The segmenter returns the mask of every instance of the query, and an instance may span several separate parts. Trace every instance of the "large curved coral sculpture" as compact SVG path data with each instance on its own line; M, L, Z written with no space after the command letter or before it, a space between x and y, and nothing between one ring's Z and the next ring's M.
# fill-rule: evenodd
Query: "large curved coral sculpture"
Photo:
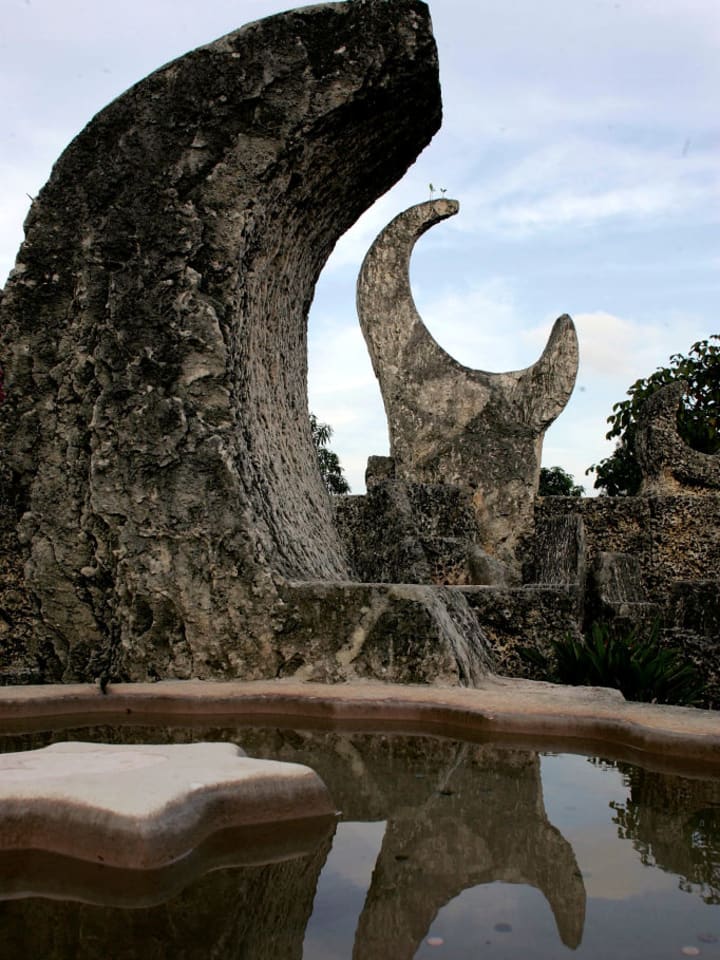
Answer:
M0 306L1 353L8 397L0 412L0 440L22 517L18 532L27 552L26 580L37 606L39 654L45 679L82 679L107 670L109 660L124 677L274 675L271 620L278 578L342 579L348 572L318 472L308 422L306 379L306 318L319 272L337 240L364 210L399 178L440 125L437 57L426 6L418 0L354 0L308 7L251 24L164 67L128 91L99 114L65 151L29 213L24 244Z

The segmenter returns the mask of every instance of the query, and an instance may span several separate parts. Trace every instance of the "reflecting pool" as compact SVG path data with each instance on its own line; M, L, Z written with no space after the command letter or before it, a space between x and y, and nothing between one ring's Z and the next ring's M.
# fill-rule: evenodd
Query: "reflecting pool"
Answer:
M127 871L120 878L98 864L84 872L77 865L28 854L0 860L0 956L58 959L193 958L406 960L429 957L447 960L474 958L652 958L694 956L720 959L720 779L666 773L628 763L562 753L539 753L508 742L471 743L431 736L247 727L125 726L0 735L0 751L28 750L66 739L132 743L231 740L254 756L308 763L326 781L341 815L334 829L285 836L272 830L219 838L160 878Z

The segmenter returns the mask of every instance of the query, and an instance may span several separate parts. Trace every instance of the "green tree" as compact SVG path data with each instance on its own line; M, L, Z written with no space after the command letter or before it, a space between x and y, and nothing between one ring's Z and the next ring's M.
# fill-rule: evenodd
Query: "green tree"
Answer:
M594 488L609 496L633 496L639 492L642 476L635 456L634 445L638 411L649 396L665 385L681 380L688 385L678 416L678 430L681 437L694 449L711 454L720 451L720 334L712 334L708 339L696 342L686 354L671 355L668 367L660 367L648 377L637 380L627 391L629 398L613 405L613 414L607 420L611 427L605 438L617 440L616 447L610 456L588 468L586 473L595 472Z
M310 418L311 432L317 455L320 472L328 492L332 494L346 494L350 492L350 487L346 479L337 454L330 449L328 445L333 433L332 428L328 424L319 422L315 415L311 413Z
M538 495L543 496L566 496L581 497L585 491L583 486L575 484L573 476L559 466L554 466L549 468L541 467Z

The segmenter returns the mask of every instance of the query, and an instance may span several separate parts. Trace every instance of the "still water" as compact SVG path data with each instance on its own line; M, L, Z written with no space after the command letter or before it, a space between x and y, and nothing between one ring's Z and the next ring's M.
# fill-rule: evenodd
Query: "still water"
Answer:
M639 960L691 956L720 959L720 780L663 773L624 763L567 754L543 754L500 743L469 743L433 737L277 729L148 727L86 727L40 734L0 735L0 751L25 750L67 739L133 743L229 740L243 747L249 755L308 763L324 778L342 815L334 830L288 843L264 837L257 850L228 848L190 861L169 882L141 883L128 875L121 892L106 883L100 866L92 877L79 878L63 863L47 865L52 884L37 864L0 862L0 958L31 957L40 960L137 960L208 958L215 960L410 960L415 957L448 960L535 958L549 960L565 957Z

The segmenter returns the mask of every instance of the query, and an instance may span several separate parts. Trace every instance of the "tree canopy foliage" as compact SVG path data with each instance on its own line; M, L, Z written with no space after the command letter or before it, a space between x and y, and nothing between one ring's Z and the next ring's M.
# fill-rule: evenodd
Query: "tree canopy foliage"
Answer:
M311 413L310 418L311 432L317 455L320 472L328 492L332 494L346 494L350 492L350 487L346 479L337 454L330 449L328 445L333 433L332 427L328 424L319 422L316 416Z
M549 468L541 467L538 495L543 496L568 496L581 497L585 491L583 486L575 484L573 476L559 466L554 466Z
M642 476L635 456L634 443L638 412L648 397L665 385L682 380L686 385L686 391L678 415L678 431L683 440L696 450L711 454L720 451L720 334L711 334L708 339L694 343L686 355L678 354L671 355L668 367L660 367L648 377L637 380L627 391L629 398L613 405L613 412L608 419L611 428L606 435L607 439L617 439L616 448L610 456L588 468L587 473L595 471L596 477L594 487L603 493L612 496L633 496L639 492Z

